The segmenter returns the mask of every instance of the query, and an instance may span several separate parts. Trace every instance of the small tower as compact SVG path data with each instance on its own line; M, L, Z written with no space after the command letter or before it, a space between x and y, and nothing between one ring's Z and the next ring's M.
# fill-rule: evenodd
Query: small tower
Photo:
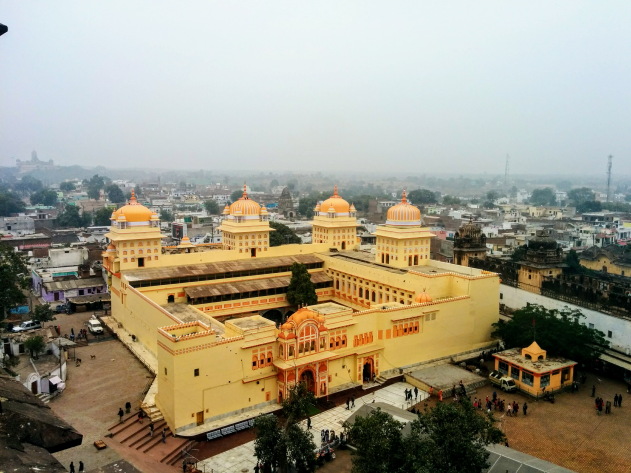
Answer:
M481 228L471 220L466 224L461 226L455 234L453 248L454 263L463 266L469 266L469 261L473 258L485 258L487 250L486 245L486 235L482 232Z
M110 275L119 273L123 270L145 267L154 267L159 266L159 260L161 256L161 240L160 221L158 215L146 207L138 203L133 189L128 204L113 212L110 218L111 222L110 232L104 236L110 241L107 250L103 255L104 266Z
M241 253L249 253L252 257L256 257L259 253L268 251L269 245L269 235L272 230L269 225L269 214L265 206L261 206L256 202L248 197L246 186L244 185L242 197L235 202L225 208L223 212L224 218L219 229L223 235L223 248L230 250L237 250Z
M404 189L400 203L389 208L387 212L386 223L377 227L376 234L376 262L401 268L427 264L429 260L431 238L435 236L427 228L422 226L420 209L409 203Z
M528 241L525 257L524 261L519 261L520 267L518 271L518 282L520 288L531 292L540 293L545 280L551 280L560 276L567 265L564 262L564 257L561 249L556 241L551 237L549 232L545 230L537 230L535 236Z
M314 218L312 223L313 243L327 243L332 247L342 250L349 250L355 248L357 244L357 224L355 207L338 195L338 189L336 185L332 196L320 204L316 205L314 212Z

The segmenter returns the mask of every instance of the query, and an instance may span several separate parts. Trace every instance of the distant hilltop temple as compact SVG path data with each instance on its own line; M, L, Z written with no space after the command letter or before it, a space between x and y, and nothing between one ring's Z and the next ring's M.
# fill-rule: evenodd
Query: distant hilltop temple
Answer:
M138 203L133 192L129 203L112 213L107 249L103 254L103 265L112 299L112 326L143 347L147 362L157 375L154 387L142 406L148 414L161 413L173 433L209 431L237 415L244 419L277 409L295 384L301 382L318 398L395 376L421 364L488 347L491 342L491 325L499 319L499 277L496 273L430 260L430 241L434 236L422 223L420 210L408 202L404 191L401 201L388 209L385 223L377 228L375 253L358 251L356 208L340 196L336 186L332 195L314 208L312 243L270 247L269 211L243 191L242 197L224 209L221 227L222 245L194 245L185 236L177 247L163 247L158 214ZM307 307L292 307L287 298L294 262L305 265L315 289L317 303Z
M37 152L33 151L31 155L31 160L29 161L16 160L16 166L20 174L25 174L37 170L43 170L50 169L54 168L54 163L52 159L48 161L41 161L38 159Z

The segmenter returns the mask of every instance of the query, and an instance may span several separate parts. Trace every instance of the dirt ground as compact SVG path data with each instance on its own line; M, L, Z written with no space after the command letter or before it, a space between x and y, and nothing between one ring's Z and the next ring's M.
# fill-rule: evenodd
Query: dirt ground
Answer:
M82 445L53 454L67 468L72 460L77 467L79 460L84 461L86 472L121 459L120 454L110 447L98 452L92 443L96 440L104 439L108 428L118 420L117 412L127 401L131 402L134 410L140 406L142 392L154 378L145 368L119 341L106 336L98 340L88 334L89 346L76 348L76 356L83 360L79 367L69 359L67 386L63 393L50 401L49 405L57 414L84 435ZM80 328L85 328L84 322L93 314L92 313L60 314L54 324L61 325L61 333L69 333L73 327L76 334Z

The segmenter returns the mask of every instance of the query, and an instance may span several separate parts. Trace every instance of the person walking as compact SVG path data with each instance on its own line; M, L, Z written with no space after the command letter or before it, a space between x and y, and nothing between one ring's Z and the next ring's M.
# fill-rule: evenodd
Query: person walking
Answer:
M506 412L507 416L512 416L512 405L513 404L509 403L508 404L506 407Z
M85 472L84 471L84 463L81 461L79 461L79 468L78 472L81 473Z
M527 402L524 402L523 409L523 413L525 417L527 414L528 405Z
M311 420L309 416L307 418L307 430L310 430L311 428Z
M618 397L618 407L621 407L622 399L622 394L619 394Z
M69 472L71 473L75 473L75 467L73 462L71 462L69 468Z
M166 443L166 435L167 429L168 428L164 427L161 434L162 439L162 443Z
M119 418L119 422L122 423L123 415L124 417L124 412L122 408L119 408L118 414Z
M592 386L591 397L595 397L596 386L594 385Z
M132 407L130 402L128 400L125 404L125 407L126 413L130 413L131 409L131 407Z
M346 410L350 410L350 398L347 398L346 403Z
M351 408L354 408L355 406L355 397L353 396L351 396Z
M153 437L155 426L153 422L151 421L149 425L150 433L149 432L150 437Z
M418 387L415 387L414 389L414 393L415 401L418 397L418 391L419 393Z

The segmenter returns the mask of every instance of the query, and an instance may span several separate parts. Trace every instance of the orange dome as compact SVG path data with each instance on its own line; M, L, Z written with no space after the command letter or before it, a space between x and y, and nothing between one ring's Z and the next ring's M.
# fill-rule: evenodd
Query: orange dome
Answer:
M386 225L393 225L397 226L406 225L414 225L418 226L421 225L421 212L417 207L407 202L406 191L403 190L401 202L389 208L387 212Z
M154 221L157 217L157 215L146 207L138 203L135 194L134 190L132 190L130 199L127 205L124 206L113 212L110 218L112 220L121 221L125 221L129 223L138 223L145 222L149 223L153 219Z
M337 216L338 215L346 216L350 215L350 206L348 202L338 195L338 190L337 185L334 188L334 192L331 197L320 204L320 214L324 215L333 209Z
M261 206L256 202L248 197L245 184L242 197L235 202L230 205L229 209L230 215L235 216L259 216L261 212Z
M433 300L431 296L429 294L425 292L420 292L422 293L419 293L415 296L414 301L416 303L425 303L432 302Z

